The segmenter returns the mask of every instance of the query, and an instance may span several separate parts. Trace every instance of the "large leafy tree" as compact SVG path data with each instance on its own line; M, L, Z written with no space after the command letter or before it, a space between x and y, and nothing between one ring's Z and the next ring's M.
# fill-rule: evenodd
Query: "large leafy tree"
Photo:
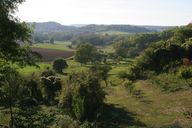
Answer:
M53 62L53 69L57 72L62 74L63 73L63 69L67 68L68 66L67 62L65 62L67 61L61 58L59 58L57 59Z
M101 59L99 57L99 53L96 48L96 47L90 44L83 44L81 45L77 48L77 50L75 55L75 59L76 61L82 63L80 64L85 64L89 62L94 62Z
M23 98L22 95L22 86L24 82L22 78L21 78L16 70L8 66L2 66L4 67L0 68L0 105L2 105L8 108L9 109L10 117L10 128L12 128L14 124L13 120L14 118L13 112L13 108L19 101L19 100Z
M28 64L33 65L35 64L36 57L37 54L33 52L25 45L23 45L30 41L31 33L32 31L28 28L26 23L22 23L18 21L20 20L14 17L15 12L17 9L18 5L25 1L26 0L1 0L0 3L0 59L6 61L16 62L22 65Z

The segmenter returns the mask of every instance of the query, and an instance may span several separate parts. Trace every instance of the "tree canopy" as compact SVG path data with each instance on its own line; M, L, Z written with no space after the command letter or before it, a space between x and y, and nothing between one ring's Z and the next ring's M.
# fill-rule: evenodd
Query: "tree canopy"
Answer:
M30 42L31 32L32 32L27 26L25 22L21 23L18 19L14 17L14 14L17 9L17 6L23 2L25 1L23 0L1 0L0 3L0 59L6 61L16 62L20 64L21 65L29 64L32 65L36 64L34 63L37 58L37 54L31 51L27 46L27 42Z

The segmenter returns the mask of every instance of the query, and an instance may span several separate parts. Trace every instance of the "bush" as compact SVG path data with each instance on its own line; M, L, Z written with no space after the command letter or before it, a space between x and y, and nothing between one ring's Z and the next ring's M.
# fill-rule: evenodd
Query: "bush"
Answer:
M122 71L118 73L118 77L124 80L128 78L128 75L126 71Z
M140 78L140 73L141 71L138 72L137 70L138 69L132 66L130 67L129 67L128 71L122 71L118 73L118 77L125 80L126 79L133 81L137 79L138 78Z
M44 89L44 93L43 93L45 98L47 102L52 104L53 103L54 103L56 95L60 90L61 92L62 87L61 83L60 78L59 78L56 76L50 76L46 77L41 77L41 81L43 89Z
M68 85L63 92L63 95L60 100L60 107L64 108L65 111L68 110L67 114L68 113L69 113L77 119L81 121L86 121L84 120L92 121L96 119L102 107L104 98L105 96L104 92L101 87L100 82L99 76L96 76L92 74L88 73L79 73L77 74L72 74L69 78L67 85Z
M40 76L42 77L55 76L56 74L52 69L51 71L49 67L47 67L46 70L43 71Z
M39 109L35 107L31 108L33 107L22 107L22 108L16 111L14 120L14 124L16 128L44 128L52 122L54 118L53 119L53 115L49 113L44 113L37 110Z
M185 81L174 74L168 74L164 73L162 74L161 74L157 76L152 77L151 80L154 85L159 88L163 91L169 92L173 92L183 89L188 86Z
M127 87L127 89L129 93L133 93L134 89L135 89L135 85L130 81L127 80L123 82L123 85L126 89Z
M79 123L71 118L70 116L66 115L57 115L55 118L56 125L55 123L51 128L79 128Z
M57 73L61 73L62 74L63 73L63 69L67 68L68 66L67 62L63 59L61 58L57 59L53 62L53 68Z
M182 78L187 79L192 78L192 67L183 67L179 69L178 73L177 73L180 78Z

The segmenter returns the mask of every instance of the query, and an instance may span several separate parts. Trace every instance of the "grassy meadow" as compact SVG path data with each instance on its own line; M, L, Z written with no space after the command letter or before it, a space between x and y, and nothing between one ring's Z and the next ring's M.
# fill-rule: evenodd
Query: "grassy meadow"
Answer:
M55 41L54 44L46 43L38 43L31 46L33 48L41 48L50 49L59 50L68 51L72 51L75 49L71 49L67 46L71 45L71 42L67 41Z
M109 73L108 83L109 81L107 88L103 82L102 82L106 95L105 103L110 106L114 106L110 109L107 109L106 112L108 122L113 122L114 117L119 128L126 128L128 123L136 127L141 125L149 127L155 127L153 128L159 127L163 125L166 125L178 123L182 124L184 127L188 128L191 124L191 119L187 119L184 114L188 111L191 111L192 107L192 98L191 100L192 95L191 90L186 90L175 92L170 93L161 91L161 89L152 84L152 82L148 80L137 81L133 84L135 84L137 90L141 90L141 97L139 98L129 93L126 89L122 84L125 81L119 78L118 77L118 73L125 70L128 67L125 65L112 65L112 69ZM51 68L51 63L39 63L40 68L30 67L26 67L22 69L18 69L20 73L25 76L29 76L33 73L40 72L44 70L47 66ZM73 60L66 60L69 66L64 72L69 74L73 72L80 72L88 70L88 66L81 65ZM61 77L64 81L66 77ZM2 121L7 119L5 117ZM113 118L109 115L112 114ZM110 110L113 109L113 111Z

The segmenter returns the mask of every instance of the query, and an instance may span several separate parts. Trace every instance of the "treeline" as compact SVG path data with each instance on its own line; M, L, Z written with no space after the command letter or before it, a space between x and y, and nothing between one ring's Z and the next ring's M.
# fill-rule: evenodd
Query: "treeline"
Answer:
M43 42L49 40L50 38L54 38L54 40L62 41L65 40L72 40L76 36L96 34L110 33L111 32L117 33L121 32L129 34L141 33L145 33L152 32L162 31L171 27L152 26L142 26L124 25L86 25L82 27L69 26L65 26L55 22L46 22L44 23L28 23L28 25L34 29L33 40L35 42Z
M164 41L168 39L172 36L174 35L174 30L166 30L168 31L154 33L138 34L131 35L117 38L114 42L114 48L117 55L121 57L130 57L132 58L137 56L141 54L144 49L145 49L152 44L158 41Z
M160 74L167 73L173 78L174 73L174 77L178 79L178 81L184 79L190 79L192 75L192 71L190 67L192 58L192 26L190 23L189 25L176 28L166 31L162 33L159 33L160 37L157 41L150 44L139 56L135 58L133 63L130 65L128 71L122 76L128 78L129 80L133 80L146 78L150 78ZM168 88L169 86L164 84L164 88ZM191 86L190 82L188 82L187 85ZM163 35L166 33L166 36ZM179 88L181 87L177 87L177 89Z

